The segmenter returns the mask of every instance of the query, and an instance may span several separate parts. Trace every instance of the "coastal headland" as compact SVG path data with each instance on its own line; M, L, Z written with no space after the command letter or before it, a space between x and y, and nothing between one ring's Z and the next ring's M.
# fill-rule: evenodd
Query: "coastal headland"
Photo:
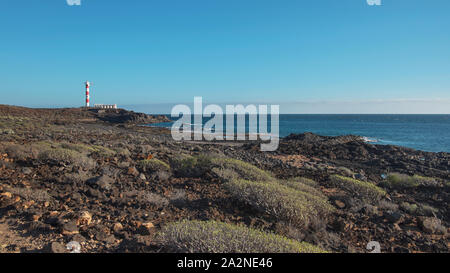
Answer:
M273 152L260 152L258 141L245 142L174 141L168 129L141 125L169 121L166 116L150 115L119 109L86 109L82 108L38 109L0 105L0 252L69 252L68 242L79 242L82 252L362 252L370 252L369 242L379 243L381 252L449 252L450 154L425 152L402 147L368 143L358 136L325 137L309 133L293 135L280 139L279 148Z

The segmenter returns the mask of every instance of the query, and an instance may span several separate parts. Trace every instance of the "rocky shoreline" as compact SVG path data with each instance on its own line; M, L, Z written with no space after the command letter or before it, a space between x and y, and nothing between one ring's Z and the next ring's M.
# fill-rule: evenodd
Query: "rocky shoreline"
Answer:
M82 252L161 252L184 251L168 245L168 239L161 236L161 231L172 223L184 220L214 221L243 226L313 245L330 252L368 252L366 246L371 241L380 242L382 252L449 252L450 154L425 152L401 147L370 144L355 136L327 137L307 133L289 136L281 140L279 149L275 152L265 153L259 151L259 142L238 143L174 142L166 129L137 125L169 121L166 116L153 116L122 110L87 110L82 108L52 109L34 109L0 105L0 252L67 252L66 244L72 241L80 243ZM288 218L271 214L273 203L253 199L249 201L233 193L232 182L241 179L252 180L238 171L243 165L249 173L264 173L264 179L283 182L299 177L316 181L307 187L303 180L293 186L315 194L332 206L326 214L309 219L309 225L300 225ZM381 192L381 197L367 201L365 189ZM239 179L229 178L239 174Z

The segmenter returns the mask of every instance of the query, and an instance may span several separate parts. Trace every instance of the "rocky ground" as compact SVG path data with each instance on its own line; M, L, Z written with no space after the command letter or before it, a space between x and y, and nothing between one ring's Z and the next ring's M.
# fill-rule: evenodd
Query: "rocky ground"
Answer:
M50 109L31 109L0 105L0 252L65 252L67 243L74 241L81 243L81 252L164 252L168 250L154 237L161 228L169 223L185 219L196 220L213 220L256 228L313 244L332 252L368 252L366 246L371 241L380 242L382 252L448 252L449 248L450 154L422 152L406 148L368 144L357 136L325 137L310 134L292 135L282 140L276 153L259 152L259 143L246 143L174 142L166 129L138 125L167 121L166 117L141 114L120 110ZM272 173L280 180L299 176L316 180L322 192L336 209L327 219L316 219L316 223L305 229L300 229L271 217L233 198L223 185L223 181L214 172L206 170L200 177L179 172L171 165L175 158L191 155L203 155L233 158L247 162ZM330 183L330 176L337 174L377 185L388 193L378 202L363 202L357 192L348 192ZM392 173L423 177L418 184L388 184L387 177ZM148 170L140 163L156 158L167 169L159 170Z

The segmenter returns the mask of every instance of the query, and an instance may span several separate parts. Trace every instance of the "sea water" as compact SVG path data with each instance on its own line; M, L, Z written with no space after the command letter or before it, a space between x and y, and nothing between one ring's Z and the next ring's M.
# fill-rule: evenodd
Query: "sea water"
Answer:
M450 115L331 115L327 114L321 115L292 114L290 115L280 115L279 120L279 127L280 137L285 137L292 133L296 134L308 132L326 136L335 136L352 134L362 136L367 141L376 144L395 145L407 147L425 151L438 152L450 152ZM170 128L172 123L162 123L150 125ZM210 119L208 118L203 118L203 124ZM224 130L226 130L226 125L224 121ZM248 130L248 122L245 129Z

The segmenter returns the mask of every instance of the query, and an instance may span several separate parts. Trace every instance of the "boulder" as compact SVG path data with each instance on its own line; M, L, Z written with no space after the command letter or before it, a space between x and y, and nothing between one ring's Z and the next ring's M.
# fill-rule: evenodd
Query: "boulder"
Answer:
M59 253L57 254L64 253L68 253L66 246L58 242L52 242L49 247L51 253Z
M71 222L66 223L62 225L61 229L61 233L64 235L74 235L79 233L79 231L75 221L71 221Z

